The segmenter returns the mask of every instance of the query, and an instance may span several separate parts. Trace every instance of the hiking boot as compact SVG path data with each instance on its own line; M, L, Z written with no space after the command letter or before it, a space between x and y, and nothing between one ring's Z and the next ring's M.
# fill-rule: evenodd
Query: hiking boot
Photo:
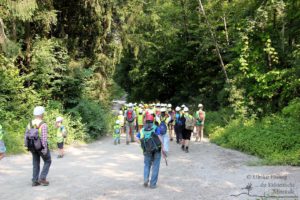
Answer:
M170 141L173 141L173 138L171 138Z
M62 158L63 156L62 155L58 155L57 158Z
M150 189L156 189L158 187L156 185L152 186L153 185L150 185Z
M184 145L181 146L182 151L184 151Z
M41 184L37 181L33 181L35 182L32 182L32 187L39 186Z
M119 139L118 144L120 144L120 140Z
M146 188L147 186L148 188L148 182L144 182L143 186Z
M44 186L48 186L49 185L49 181L45 180L47 179L42 179L39 181L39 185L40 184Z
M129 145L129 141L126 141L126 145Z
M185 150L186 153L189 153L189 149L187 147Z

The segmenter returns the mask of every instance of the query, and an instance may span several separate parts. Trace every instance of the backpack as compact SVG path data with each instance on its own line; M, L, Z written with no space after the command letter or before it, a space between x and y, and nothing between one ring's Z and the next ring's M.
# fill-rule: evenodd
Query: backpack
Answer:
M155 134L155 130L154 126L149 130L148 130L144 128L142 131L144 132L144 136L141 140L141 146L143 150L144 153L148 154L160 151L161 147L161 142L158 136L158 135Z
M182 126L183 124L180 118L181 118L180 115L181 114L176 113L175 118L176 122L175 120L176 124L177 125Z
M161 121L160 126L159 124L160 133L161 135L165 135L167 132L167 126L165 122L166 121Z
M193 132L194 126L194 120L192 116L187 115L187 116L184 117L186 118L185 125L185 129L190 130L192 130Z
M126 113L126 120L129 122L133 122L134 120L133 111L132 110L128 110Z
M33 151L31 152L37 151L41 151L43 148L39 135L39 128L44 124L43 120L38 126L38 127L32 125L32 121L31 120L29 127L31 127L27 129L25 133L25 146L26 146L28 151Z

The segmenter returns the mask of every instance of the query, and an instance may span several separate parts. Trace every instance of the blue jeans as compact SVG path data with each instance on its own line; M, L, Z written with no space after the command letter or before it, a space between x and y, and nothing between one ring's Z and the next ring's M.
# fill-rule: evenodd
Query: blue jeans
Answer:
M151 167L152 165L152 173L150 182L150 186L155 187L158 180L159 171L160 165L161 155L161 151L150 154L144 154L144 183L148 183L149 181L149 179Z

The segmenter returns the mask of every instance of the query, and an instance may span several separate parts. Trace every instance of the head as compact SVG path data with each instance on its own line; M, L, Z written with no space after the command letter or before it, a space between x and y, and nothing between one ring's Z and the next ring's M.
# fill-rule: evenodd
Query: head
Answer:
M123 113L121 109L119 112L119 115L123 115Z
M55 122L56 127L62 126L61 125L63 121L63 118L60 116L56 118L56 124Z
M128 110L133 110L133 105L134 104L130 103L128 105Z
M181 108L177 106L175 110L177 113L180 112Z
M166 114L166 108L164 107L162 108L161 109L161 116L165 116Z
M183 112L184 113L188 113L189 110L188 107L184 107Z
M36 120L37 119L43 119L45 111L45 108L41 106L38 106L34 108L33 114Z
M199 110L203 110L203 104L199 103L201 104L198 104L198 108Z
M153 125L154 120L154 116L152 114L148 114L146 117L146 121L145 126L144 124L145 129L151 129Z

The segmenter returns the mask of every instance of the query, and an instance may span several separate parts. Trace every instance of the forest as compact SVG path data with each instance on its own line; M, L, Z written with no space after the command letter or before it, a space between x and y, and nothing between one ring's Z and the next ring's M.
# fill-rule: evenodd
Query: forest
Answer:
M5 130L4 139L9 153L23 152L23 137L25 128L32 116L33 106L44 105L47 112L46 119L50 126L50 133L54 128L54 118L62 114L69 132L68 143L83 141L87 142L97 139L111 130L113 117L109 112L112 100L128 94L127 100L133 102L168 102L176 105L184 103L195 110L198 103L202 103L207 114L205 132L212 142L222 146L239 150L263 158L264 164L279 164L300 165L300 1L296 0L42 0L0 0L0 122Z

